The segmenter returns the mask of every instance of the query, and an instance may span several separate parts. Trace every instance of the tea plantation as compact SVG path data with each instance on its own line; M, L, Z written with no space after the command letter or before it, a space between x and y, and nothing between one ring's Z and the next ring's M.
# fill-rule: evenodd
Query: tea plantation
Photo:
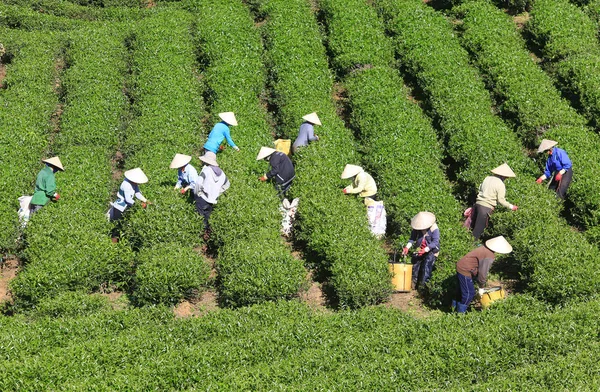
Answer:
M435 0L1 0L0 5L0 195L0 249L2 256L0 291L0 391L85 390L207 390L600 391L600 172L598 2L558 0ZM498 206L482 238L504 235L515 250L493 264L491 278L508 286L509 297L484 310L475 305L465 314L452 313L449 304L457 295L456 262L477 244L463 224L463 211L474 202L477 188L492 168L507 162L517 175L506 182L508 200L520 207L513 212ZM209 238L190 196L175 191L176 171L168 167L175 153L192 155L192 164L200 170L203 145L220 112L233 111L240 125L230 129L240 152L226 146L216 157L232 184L215 205ZM441 249L430 282L415 294L393 294L387 260L409 240L411 217L424 210L435 213L441 234ZM261 146L272 147L275 138L296 139L303 115L316 111L323 125L314 127L319 139L291 156L297 173L289 196L300 200L292 237L281 236L280 200L272 184L257 181L267 170L267 163L254 159ZM340 192L348 182L339 177L346 163L360 165L374 177L387 211L387 235L380 240L371 235L362 199ZM19 196L31 194L42 158L59 155L66 169L55 176L61 199L48 204L23 225L17 215ZM573 182L564 201L535 180L542 171L546 155L535 153L542 138L556 139L573 160ZM119 189L125 170L141 167L150 179L140 190L153 203L144 208L137 202L116 225L104 216ZM419 313L397 305L400 297L418 304ZM9 267L18 264L15 279L7 280ZM110 240L115 231L121 236L118 244ZM324 303L315 306L315 289Z

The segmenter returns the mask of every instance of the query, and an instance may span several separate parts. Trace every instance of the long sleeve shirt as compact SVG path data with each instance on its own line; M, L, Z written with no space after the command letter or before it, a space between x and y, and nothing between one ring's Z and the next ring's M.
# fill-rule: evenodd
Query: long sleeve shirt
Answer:
M495 208L498 202L499 203L510 210L514 206L505 199L506 190L504 182L498 176L487 176L480 186L476 201L476 203L490 208Z
M117 200L113 203L113 207L123 212L128 208L134 205L135 201L133 196L143 202L147 201L145 197L141 193L137 184L133 185L129 180L125 179L121 184L117 196Z
M287 183L292 180L295 176L295 170L292 162L288 156L281 152L277 151L270 155L269 161L271 169L267 174L266 172L266 177L269 179L273 178L278 184L282 185Z
M362 197L374 196L377 192L377 187L375 182L371 175L363 171L355 176L353 183L345 188L346 193L353 194L358 193Z
M230 135L230 127L223 121L216 124L211 131L206 142L203 147L203 148L216 154L220 146L224 139L226 139L228 144L233 148L237 147L233 141Z
M467 254L457 262L456 268L457 272L470 278L476 277L480 285L484 287L491 266L495 258L495 254L491 250L484 246L480 246Z
M213 166L204 166L200 174L197 179L195 189L196 194L210 204L217 204L217 198L222 194L230 187L230 183L227 177L219 167Z
M188 164L182 168L178 168L178 180L176 184L176 188L188 187L194 188L198 175L197 170L190 164Z
M38 174L36 178L35 189L33 196L30 203L34 205L46 205L50 199L54 196L56 192L56 188L55 175L53 169L49 166L45 166Z
M308 145L310 142L318 140L318 137L314 133L314 125L309 122L304 122L300 127L298 136L294 142L293 147L295 148Z
M428 252L438 253L440 244L440 234L438 226L435 224L424 233L422 230L412 230L410 238L407 244L407 248L411 248L413 244L415 244Z
M567 154L564 150L557 147L552 148L552 154L547 158L544 174L548 179L551 176L553 172L564 170L566 171L572 167L572 163Z

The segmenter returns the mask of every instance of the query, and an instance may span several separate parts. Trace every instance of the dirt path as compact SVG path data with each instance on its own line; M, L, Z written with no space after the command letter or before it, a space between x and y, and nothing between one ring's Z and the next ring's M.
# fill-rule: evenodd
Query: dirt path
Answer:
M16 258L12 258L7 260L2 264L2 268L0 271L0 303L5 301L9 301L12 299L11 295L9 291L9 284L12 279L14 279L17 274L19 267L19 262Z
M176 306L173 310L174 313L177 318L200 317L219 309L218 304L216 291L212 288L200 295L200 298L188 301L188 300L182 302Z

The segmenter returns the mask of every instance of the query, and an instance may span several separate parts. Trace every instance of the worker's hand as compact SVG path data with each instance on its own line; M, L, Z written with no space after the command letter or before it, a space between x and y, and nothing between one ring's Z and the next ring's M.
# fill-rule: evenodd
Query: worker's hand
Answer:
M319 136L315 134L316 135L314 135L317 140L319 140Z
M240 151L240 148L236 146L236 147L233 148L238 152Z
M225 147L224 145L220 145L219 148L220 151L222 151L226 148Z
M518 206L514 205L513 205L511 209L513 211L517 211L518 210Z
M417 251L417 255L419 256L423 256L426 252L425 248L419 248Z
M559 171L555 176L555 180L557 181L561 181L562 177L562 175Z
M264 175L258 178L258 179L263 182L267 180L267 177Z
M54 195L54 200L59 200L60 198L60 194L56 193Z
M149 203L145 202L141 202L141 205L143 209L147 209L146 208Z
M409 248L408 247L404 247L402 251L402 256L406 256L408 254L409 250Z
M180 192L181 194L185 194L187 191L187 189L185 188L181 189Z
M175 185L174 190L178 191L177 190L181 188L180 186L176 186Z
M540 176L536 181L536 183L541 184L543 180L542 176L541 178Z
M485 290L486 292L485 288L479 288L478 291L478 293L480 297L484 294L485 294Z
M341 191L345 194L347 194L347 190L345 189L344 189Z

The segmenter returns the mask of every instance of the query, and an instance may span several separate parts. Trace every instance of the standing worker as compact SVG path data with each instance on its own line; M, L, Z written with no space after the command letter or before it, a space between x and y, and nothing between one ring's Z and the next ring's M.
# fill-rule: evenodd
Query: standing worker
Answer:
M230 130L229 126L237 126L238 124L233 112L224 112L218 114L222 121L216 124L211 131L206 142L203 147L206 152L211 152L216 154L220 147L224 139L226 139L228 144L237 151L240 150L233 141L230 135Z
M480 186L476 201L472 209L471 224L472 233L475 239L478 240L487 226L489 217L498 203L514 212L519 208L505 200L506 190L504 182L506 178L513 178L517 176L506 163L491 170L493 176L486 177Z
M178 179L174 189L179 190L181 194L185 194L189 189L194 189L196 181L198 174L197 170L189 163L192 157L188 155L176 154L171 163L170 166L171 169L177 168Z
M365 172L362 167L354 165L347 164L344 169L341 175L342 179L354 178L353 183L342 190L344 194L359 194L360 197L370 197L375 199L377 191L377 186L372 176Z
M230 187L230 183L224 172L220 169L216 159L216 155L210 152L198 158L205 164L195 183L194 195L197 212L204 218L204 226L205 228L204 239L208 240L210 236L210 231L209 219L214 207L217 202L217 198L222 194Z
M38 174L36 178L35 188L33 196L30 202L30 214L33 214L47 204L50 199L56 201L60 199L60 195L56 191L55 173L58 171L64 171L63 166L58 156L54 157L50 158L41 161L46 164L45 165Z
M292 148L292 152L295 153L299 147L306 146L311 142L319 140L319 138L314 132L314 125L322 125L315 111L302 117L306 121L301 124L298 136L294 142Z
M152 204L142 195L139 188L139 184L143 184L148 182L148 178L140 167L125 171L124 176L125 178L121 184L117 196L117 200L112 204L108 214L110 222L121 220L126 210L133 206L135 202L134 197L140 200L142 208L146 208L148 204ZM118 242L117 229L114 229L112 235L112 240L114 243Z
M553 140L543 139L538 149L538 154L547 151L548 156L543 175L538 178L535 182L540 183L554 174L554 176L550 183L549 188L556 191L557 197L564 199L571 182L573 173L572 170L572 163L565 150L555 147L559 143Z
M275 182L275 188L277 189L279 196L282 200L286 197L287 192L291 186L292 182L295 177L295 170L292 162L288 156L284 153L268 147L261 147L256 159L257 160L268 159L271 169L269 172L259 178L260 181L264 181L273 178Z
M422 284L427 283L430 278L435 261L439 253L440 233L436 223L436 218L434 214L429 212L420 212L411 219L412 232L409 241L402 251L402 255L406 256L415 242L419 245L412 257L413 268L412 269L412 290L418 288L418 278L422 268Z
M502 235L485 241L485 246L478 247L467 254L457 262L456 267L461 295L460 302L453 301L453 308L455 306L458 313L465 313L475 295L475 291L473 278L476 277L480 287L484 287L486 282L488 273L497 253L503 254L507 254L512 251L512 247Z

